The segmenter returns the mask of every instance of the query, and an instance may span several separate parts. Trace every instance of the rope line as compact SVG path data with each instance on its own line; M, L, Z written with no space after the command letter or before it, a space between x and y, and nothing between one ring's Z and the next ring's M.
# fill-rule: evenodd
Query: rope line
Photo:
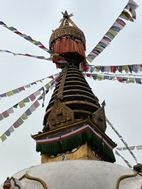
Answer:
M131 155L132 156L136 163L137 165L138 162L136 157L129 147L128 145L123 138L119 133L114 127L111 122L107 119L107 118L106 116L106 120L109 125L117 135L119 138L123 143L128 150Z

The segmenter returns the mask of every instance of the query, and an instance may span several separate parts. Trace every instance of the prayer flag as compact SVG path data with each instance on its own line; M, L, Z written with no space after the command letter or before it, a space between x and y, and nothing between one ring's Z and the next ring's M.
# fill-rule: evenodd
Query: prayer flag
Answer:
M10 91L6 93L6 96L12 96L13 95L13 91Z
M14 128L17 128L24 122L21 117L13 124Z
M3 118L3 115L1 113L0 116L0 122Z
M6 111L2 113L3 117L5 118L9 116L9 113Z
M25 111L27 112L25 112L27 116L31 115L33 113L29 110L29 109Z
M32 93L29 97L31 101L34 101L35 99L35 95L33 94Z
M19 93L19 90L18 89L14 89L13 91L12 89L13 94Z
M4 133L6 136L10 136L10 134L9 129Z
M19 88L18 87L19 91L21 91L25 90L24 86Z
M14 113L14 111L12 107L7 110L7 111L10 115L10 113Z
M37 97L39 94L40 96L40 91L39 90L37 91L33 94Z
M14 130L13 126L12 125L9 129L9 131L11 134Z
M30 99L27 97L23 100L25 103L30 102Z
M31 112L35 111L35 109L36 109L34 105L32 104L29 109Z
M129 0L129 1L126 6L121 13L114 23L106 33L105 35L98 44L93 49L88 55L86 58L89 62L91 62L106 48L113 39L123 28L126 24L123 20L124 19L133 21L134 18L136 18L136 14L135 9L139 6L133 1L132 3L132 0ZM101 45L102 49L97 47L99 46L98 45L100 45L100 42L104 42L105 46L103 45Z
M15 108L17 108L18 107L18 103L13 106Z
M28 117L26 113L25 113L23 114L22 114L21 118L24 120L28 119Z
M137 150L142 150L142 145L138 145L140 146L136 146Z
M28 84L24 87L26 88L30 88L30 86L32 85Z
M141 84L142 84L142 79L138 78L135 78L136 83Z
M22 108L25 106L24 100L23 99L20 103L19 101L19 107Z
M4 134L1 136L0 137L3 143L7 138L5 134Z
M39 107L40 105L41 104L37 101L35 101L34 104L33 104L35 108Z

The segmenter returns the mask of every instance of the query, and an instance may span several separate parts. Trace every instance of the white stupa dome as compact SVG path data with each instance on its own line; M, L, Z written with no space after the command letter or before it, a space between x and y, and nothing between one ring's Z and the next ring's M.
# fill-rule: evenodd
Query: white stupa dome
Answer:
M73 160L69 161L63 161L59 162L47 163L35 166L29 168L19 172L13 176L16 179L22 178L19 183L22 185L21 189L62 189L106 189L141 189L142 185L142 177L133 170L116 164L105 162L100 161L84 160ZM18 189L18 186L11 186L14 189ZM27 174L27 179L24 175L26 174ZM4 188L1 185L0 189ZM15 180L18 184L19 181Z

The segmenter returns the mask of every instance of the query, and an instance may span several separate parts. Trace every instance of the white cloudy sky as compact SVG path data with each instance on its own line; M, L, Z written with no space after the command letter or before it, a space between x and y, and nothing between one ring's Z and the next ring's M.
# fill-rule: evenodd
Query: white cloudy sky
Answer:
M84 31L87 42L87 50L86 54L95 46L108 29L113 23L119 14L127 3L127 0L54 0L42 0L38 1L34 0L0 0L0 20L4 21L8 26L12 26L40 41L48 47L48 43L51 31L57 27L62 16L61 12L66 10L70 13L74 13L73 21ZM115 127L122 135L129 145L142 145L142 124L142 85L136 84L122 84L115 81L94 81L91 79L87 79L93 90L100 100L101 103L105 98L106 104L106 114ZM42 130L42 122L46 105L47 105L51 95L51 91L46 97L45 108L39 107L28 120L22 125L4 142L0 144L0 183L7 177L20 170L30 166L35 165L40 163L40 155L35 150L35 143L30 136L30 135ZM142 64L142 54L141 50L142 38L142 0L137 0L139 7L137 10L137 20L133 23L129 22L126 26L103 53L95 59L94 64L99 65L103 65ZM31 58L14 56L4 53L0 53L0 94L10 90L29 83L36 80L58 72L54 65L50 62ZM0 27L0 50L7 49L16 52L47 56L48 57L47 53L32 44L9 31L6 28ZM9 98L6 98L0 101L0 111L2 112L24 98L38 88L40 85L33 87L22 93ZM12 125L12 123L27 109L22 109L17 111L12 116L0 122L0 135ZM120 147L122 144L110 128L108 128L107 133ZM142 150L133 150L139 162L142 162ZM132 165L135 163L128 152L123 152L122 155L129 160ZM117 158L117 163L124 165L123 161Z

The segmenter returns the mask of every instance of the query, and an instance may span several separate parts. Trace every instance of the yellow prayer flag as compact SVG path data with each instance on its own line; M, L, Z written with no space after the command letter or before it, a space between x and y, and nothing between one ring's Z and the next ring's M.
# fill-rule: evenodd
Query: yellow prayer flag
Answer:
M129 79L128 77L128 83L135 83L135 79L130 77Z
M124 69L127 74L129 70L128 65L124 65Z
M5 134L1 135L3 136L0 136L1 141L4 142L7 138Z
M100 71L100 66L95 66L95 71L98 72Z
M6 96L12 96L14 94L12 93L14 92L10 91L6 93Z
M19 102L19 107L22 108L26 105L25 104L24 101L20 101L22 102Z
M104 80L104 76L102 75L98 75L97 78L99 80Z
M112 29L110 29L109 32L112 32L110 33L114 36L116 36L118 32L117 32Z

